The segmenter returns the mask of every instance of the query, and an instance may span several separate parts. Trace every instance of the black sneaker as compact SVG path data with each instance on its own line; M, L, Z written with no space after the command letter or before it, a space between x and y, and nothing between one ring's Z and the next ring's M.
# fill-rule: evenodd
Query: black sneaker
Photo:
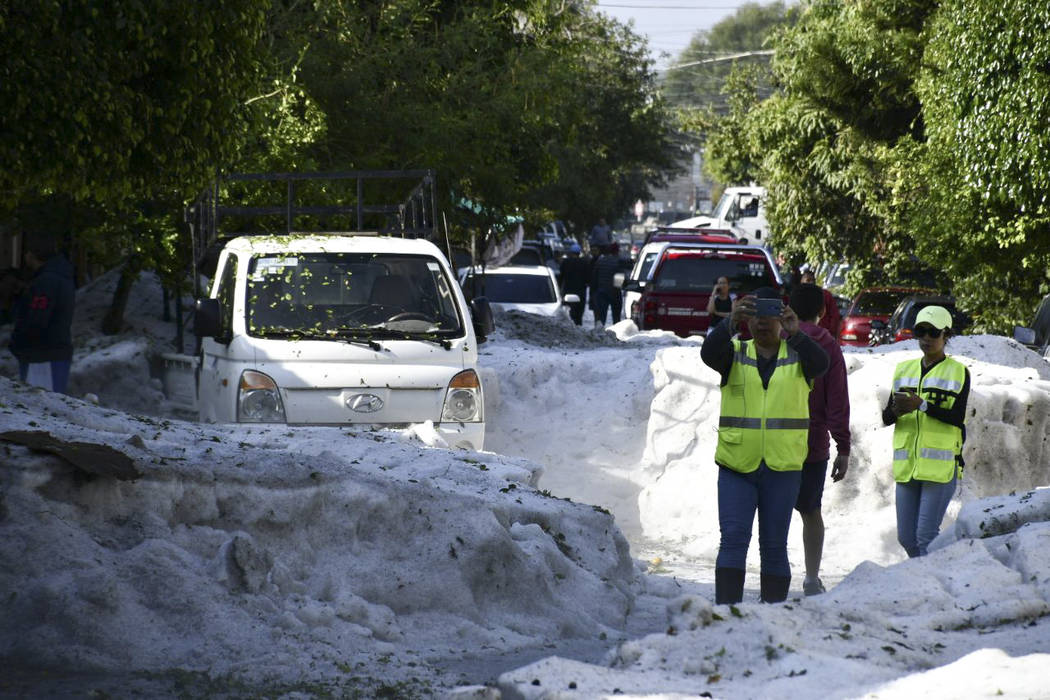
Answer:
M819 577L811 580L809 579L804 580L803 585L803 591L806 596L812 596L824 593L826 590L822 582Z

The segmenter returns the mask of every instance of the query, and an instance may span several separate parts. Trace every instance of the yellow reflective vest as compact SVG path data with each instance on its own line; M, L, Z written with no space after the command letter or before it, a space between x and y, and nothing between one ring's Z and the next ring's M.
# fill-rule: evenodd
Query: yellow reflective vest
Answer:
M768 383L768 388L764 388L758 369L757 351L754 342L737 339L733 341L734 356L726 384L721 389L721 408L715 462L741 473L754 472L763 460L772 469L779 471L800 471L808 451L809 406L808 399L812 384L804 376L798 354L781 340L775 368Z
M916 410L896 418L893 439L893 474L896 482L906 482L914 479L948 484L956 474L957 456L962 455L962 429L929 416L924 412ZM910 388L918 391L920 397L947 410L951 409L963 388L966 377L966 366L947 356L923 376L921 370L921 358L902 362L895 369L892 388L894 392Z

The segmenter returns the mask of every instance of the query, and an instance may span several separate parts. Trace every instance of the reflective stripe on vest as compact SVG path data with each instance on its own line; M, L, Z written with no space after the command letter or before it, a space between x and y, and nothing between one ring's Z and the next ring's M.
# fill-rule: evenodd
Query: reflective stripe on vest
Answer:
M809 422L808 397L811 386L803 375L798 354L782 341L767 390L763 388L758 368L757 352L753 342L734 340L733 363L725 386L721 387L721 413L719 421L719 438L715 458L716 462L743 473L753 472L764 459L770 468L780 471L799 470L808 452L808 432Z
M950 482L956 473L956 456L962 453L962 430L917 410L899 417L895 423L893 441L893 474L896 482L906 482L915 479L944 483ZM949 357L934 366L923 378L921 372L921 359L900 362L895 370L893 385L895 391L903 387L914 387L921 398L930 401L936 393L940 408L950 411L965 383L966 369L962 364Z

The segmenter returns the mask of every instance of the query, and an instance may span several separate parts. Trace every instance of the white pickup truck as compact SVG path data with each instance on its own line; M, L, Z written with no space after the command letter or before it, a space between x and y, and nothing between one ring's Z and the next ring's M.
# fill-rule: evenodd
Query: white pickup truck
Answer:
M432 170L246 174L227 175L186 210L197 260L211 277L210 291L198 295L193 326L199 340L197 357L165 355L170 367L190 366L196 377L195 405L201 422L400 427L429 422L450 447L483 450L485 429L484 394L477 367L478 346L493 329L491 308L482 296L467 303L445 254L428 239L435 239L435 178ZM284 232L273 233L275 220L283 223ZM313 225L308 231L297 231L298 225ZM283 203L273 202L276 192L284 198Z
M741 242L769 247L769 227L765 214L765 205L766 191L765 187L751 186L749 187L727 187L711 215L690 218L672 223L668 228L680 228L718 230L723 230L731 234Z
M483 391L477 370L478 344L491 329L491 311L475 302L476 324L449 265L437 247L425 240L363 235L282 235L233 237L222 249L209 298L199 300L194 323L201 342L197 403L201 421L337 425L360 424L395 426L430 421L450 446L481 450L485 427Z

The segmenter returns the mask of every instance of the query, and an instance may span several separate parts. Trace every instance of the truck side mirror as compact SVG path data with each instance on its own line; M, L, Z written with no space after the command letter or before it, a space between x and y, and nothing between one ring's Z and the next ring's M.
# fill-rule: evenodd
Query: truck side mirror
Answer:
M473 322L473 326L477 339L478 344L485 342L488 335L494 331L495 327L492 311L488 299L482 295L471 300L470 305L470 309Z
M199 338L210 337L218 339L223 333L221 319L221 308L219 299L205 298L197 300L194 312L194 323L195 335Z
M1020 326L1015 326L1013 332L1013 339L1019 343L1034 349L1037 343L1036 333L1034 329Z
M632 279L627 279L622 286L622 290L628 292L643 292L645 285L644 281Z

